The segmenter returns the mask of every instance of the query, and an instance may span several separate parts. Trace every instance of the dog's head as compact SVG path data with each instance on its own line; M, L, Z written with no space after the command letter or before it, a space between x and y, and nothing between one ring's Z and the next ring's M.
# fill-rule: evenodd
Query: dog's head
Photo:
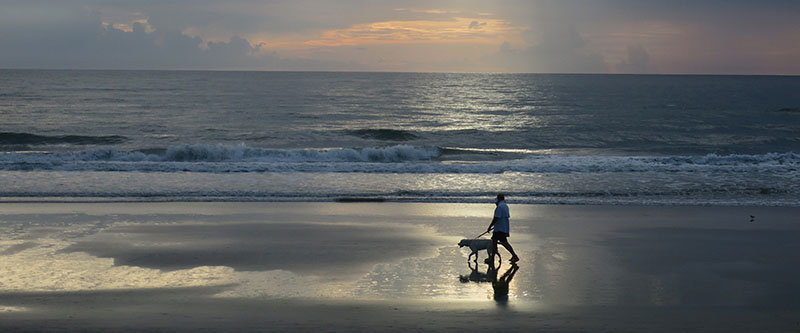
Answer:
M469 246L471 242L471 240L469 239L463 239L458 243L459 247Z

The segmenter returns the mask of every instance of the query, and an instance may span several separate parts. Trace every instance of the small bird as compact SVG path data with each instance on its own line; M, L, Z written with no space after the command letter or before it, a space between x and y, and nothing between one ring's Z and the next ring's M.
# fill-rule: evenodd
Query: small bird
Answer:
M750 221L748 222L753 222L755 221L755 217L754 215L750 215Z

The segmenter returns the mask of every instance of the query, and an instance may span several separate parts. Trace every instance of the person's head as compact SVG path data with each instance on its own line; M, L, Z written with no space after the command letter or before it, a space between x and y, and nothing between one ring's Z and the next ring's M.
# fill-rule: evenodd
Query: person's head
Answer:
M500 204L498 203L505 200L504 194L500 193L498 193L495 201L496 204Z

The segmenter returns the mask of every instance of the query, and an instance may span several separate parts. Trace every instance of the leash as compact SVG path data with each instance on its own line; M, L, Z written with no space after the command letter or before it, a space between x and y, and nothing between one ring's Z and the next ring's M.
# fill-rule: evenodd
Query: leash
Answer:
M489 230L485 231L485 232L481 234L474 238L479 238L484 235L488 233L490 230Z

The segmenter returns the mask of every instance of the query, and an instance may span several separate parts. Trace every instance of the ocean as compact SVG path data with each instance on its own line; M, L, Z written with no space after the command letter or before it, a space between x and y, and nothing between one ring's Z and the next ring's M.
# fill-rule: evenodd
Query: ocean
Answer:
M496 193L504 192L511 203L632 205L723 205L800 206L800 77L778 76L586 75L311 72L0 70L0 202L250 201L344 201L489 202Z

